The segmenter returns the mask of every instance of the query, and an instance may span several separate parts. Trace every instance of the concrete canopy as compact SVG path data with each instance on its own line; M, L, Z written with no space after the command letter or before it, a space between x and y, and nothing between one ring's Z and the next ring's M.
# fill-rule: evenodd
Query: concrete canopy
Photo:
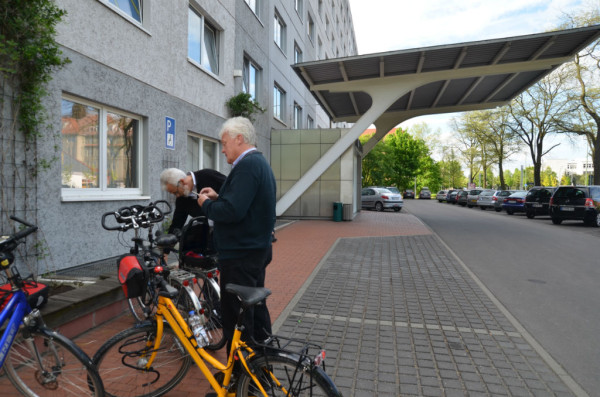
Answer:
M507 38L438 46L294 64L294 69L332 119L337 122L344 121L354 123L350 131L331 147L281 198L277 204L277 215L282 215L300 196L371 124L375 124L377 132L363 147L363 157L395 126L404 121L417 116L492 108L503 105L567 61L592 42L600 37L600 25L587 27Z

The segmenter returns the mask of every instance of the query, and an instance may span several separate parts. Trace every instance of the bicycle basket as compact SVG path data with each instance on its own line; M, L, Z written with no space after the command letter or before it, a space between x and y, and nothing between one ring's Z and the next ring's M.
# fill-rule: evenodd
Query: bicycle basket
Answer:
M149 275L147 269L140 262L138 258L134 255L127 254L120 257L117 262L118 268L118 278L123 290L124 294L127 299L143 296L146 291Z

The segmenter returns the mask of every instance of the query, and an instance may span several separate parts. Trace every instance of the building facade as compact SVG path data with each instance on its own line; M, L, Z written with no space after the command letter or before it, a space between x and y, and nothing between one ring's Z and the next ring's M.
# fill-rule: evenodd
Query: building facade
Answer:
M37 235L48 253L32 272L47 273L116 256L126 252L127 239L101 228L101 214L134 204L144 204L161 199L174 200L160 189L159 175L163 168L176 167L189 171L211 167L227 174L230 169L222 156L218 135L221 124L231 115L226 100L243 91L249 93L266 111L253 116L258 136L258 148L270 160L272 130L332 128L328 117L290 66L303 61L355 55L357 50L348 0L132 0L127 2L111 0L56 0L56 4L68 13L57 28L57 40L70 63L54 74L44 101L51 127L35 144L37 157L55 159L28 183L36 188L29 203L21 204L14 193L2 209L2 226L9 225L8 216L15 212L37 224L43 233Z

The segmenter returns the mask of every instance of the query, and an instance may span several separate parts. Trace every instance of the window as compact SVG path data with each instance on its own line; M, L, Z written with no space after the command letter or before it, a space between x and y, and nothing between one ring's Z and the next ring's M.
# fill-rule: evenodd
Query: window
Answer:
M294 102L294 114L293 127L294 129L298 129L302 128L302 107L298 105L298 104Z
M294 7L296 12L297 12L300 17L301 20L302 18L303 4L303 0L294 0Z
M125 14L138 22L142 23L142 12L143 0L126 0L128 1L123 0L119 1L120 0L108 0L108 4L109 3L116 7Z
M308 35L310 40L314 43L314 37L315 31L314 22L311 15L309 13L308 18Z
M285 92L277 85L275 84L273 94L273 113L274 117L282 121L284 120Z
M219 146L216 141L204 138L197 135L189 134L187 137L187 162L186 160L187 171L194 171L207 168L218 170L219 169L218 164Z
M298 45L299 44L295 43L294 48L294 63L298 63L302 62L302 51Z
M313 118L309 115L307 117L307 129L314 129L314 122Z
M274 40L275 42L281 50L285 51L285 30L286 26L281 18L276 11L274 18Z
M248 58L244 58L243 71L243 92L250 94L252 99L257 100L257 94L256 89L258 85L259 68L252 62Z
M74 98L63 98L61 105L61 134L62 142L61 167L63 198L81 198L113 193L120 196L135 195L139 197L141 190L140 170L141 166L141 117Z
M205 17L197 12L190 6L188 16L188 57L192 60L197 63L210 72L218 75L219 71L219 34L216 28L206 21Z
M258 11L257 4L258 0L245 0L245 1L251 10L258 16Z

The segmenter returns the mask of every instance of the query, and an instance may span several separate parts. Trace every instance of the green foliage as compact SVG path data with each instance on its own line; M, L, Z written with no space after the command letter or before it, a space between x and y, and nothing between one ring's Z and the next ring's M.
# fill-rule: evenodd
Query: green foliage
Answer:
M0 71L4 78L13 80L16 84L18 116L20 128L28 138L39 135L39 127L44 122L45 116L41 101L46 94L45 84L51 80L51 74L54 68L63 66L70 61L63 58L58 44L55 40L56 32L55 28L66 12L58 8L52 0L0 0Z
M264 113L267 109L262 108L258 102L252 99L250 94L244 92L240 92L240 93L236 95L231 97L226 103L231 112L233 117L241 116L253 120L252 115L257 112Z
M416 178L418 187L427 186L436 191L440 185L441 179L440 168L431 157L429 149L423 140L414 138L405 131L400 130L388 135L374 147L364 159L362 164L363 176L363 186L377 185L388 186L396 186L400 189L413 188ZM372 136L367 136L360 139L363 144Z

